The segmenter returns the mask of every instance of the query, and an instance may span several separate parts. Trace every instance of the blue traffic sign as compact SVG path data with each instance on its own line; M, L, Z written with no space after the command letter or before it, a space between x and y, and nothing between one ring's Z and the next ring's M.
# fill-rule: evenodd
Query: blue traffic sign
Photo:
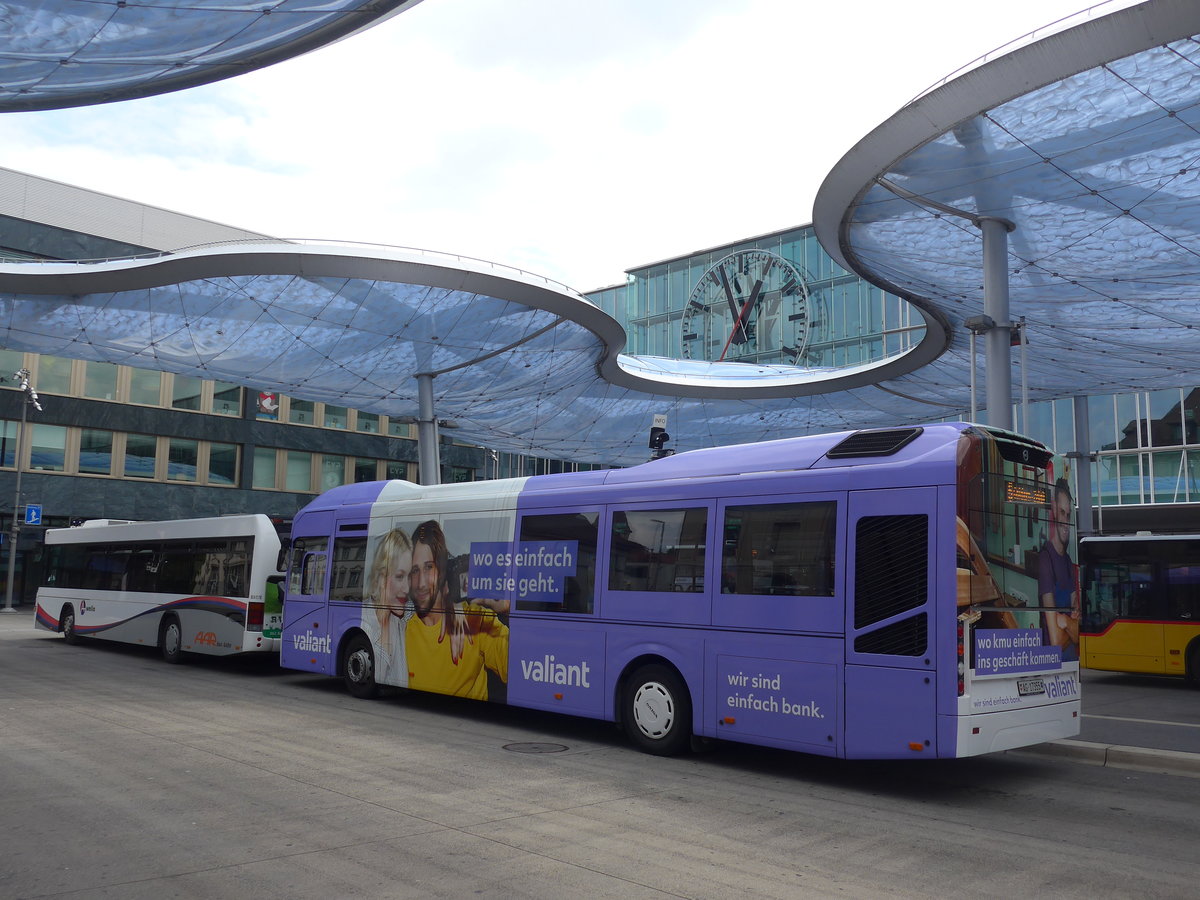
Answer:
M25 508L25 513L24 524L29 525L41 525L42 519L42 506L29 504Z

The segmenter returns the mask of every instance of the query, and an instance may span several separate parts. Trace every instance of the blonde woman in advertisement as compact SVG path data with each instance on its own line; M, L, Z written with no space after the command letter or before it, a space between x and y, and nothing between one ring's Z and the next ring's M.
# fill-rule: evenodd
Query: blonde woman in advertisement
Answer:
M409 687L417 689L485 700L489 698L488 675L489 670L503 683L507 682L509 629L496 615L500 611L470 601L454 602L449 583L449 555L445 536L438 522L430 520L418 526L412 535L412 565L409 588L415 615L406 632L406 650L409 668Z
M412 544L407 534L399 528L393 528L381 537L376 546L367 581L369 593L363 612L363 624L372 642L375 658L375 682L407 688L409 674L406 653L405 633L412 615L409 605L410 576L412 567Z

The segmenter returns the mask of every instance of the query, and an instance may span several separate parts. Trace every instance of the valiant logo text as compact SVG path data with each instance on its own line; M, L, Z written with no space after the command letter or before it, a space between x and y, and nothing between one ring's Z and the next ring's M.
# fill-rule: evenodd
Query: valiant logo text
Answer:
M327 654L331 651L331 636L315 636L312 631L308 631L303 635L293 635L294 650L314 653Z
M523 678L527 681L589 688L590 667L586 661L569 665L555 661L554 655L550 654L539 660L520 660Z

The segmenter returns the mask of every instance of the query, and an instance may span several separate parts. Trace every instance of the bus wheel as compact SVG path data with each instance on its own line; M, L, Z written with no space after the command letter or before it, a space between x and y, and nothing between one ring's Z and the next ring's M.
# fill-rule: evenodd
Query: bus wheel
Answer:
M1200 642L1195 642L1189 649L1186 657L1185 674L1186 681L1194 687L1200 688Z
M677 755L689 746L691 733L691 701L685 684L672 668L657 663L639 668L626 682L622 707L622 718L625 730L633 744L643 751L651 754L664 756Z
M68 605L63 608L60 618L61 630L65 643L71 645L77 645L80 641L80 637L76 629L75 613L72 606Z
M375 678L375 662L370 641L362 633L352 637L346 648L343 663L344 682L347 690L352 696L362 699L370 699L376 697L379 691Z
M172 615L165 618L160 629L159 648L163 658L167 663L174 664L180 663L183 657L182 642L182 631L178 618Z

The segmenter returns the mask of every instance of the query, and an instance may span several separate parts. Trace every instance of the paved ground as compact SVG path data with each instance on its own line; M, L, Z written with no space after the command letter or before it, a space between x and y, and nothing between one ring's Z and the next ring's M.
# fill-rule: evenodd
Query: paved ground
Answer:
M1200 776L1200 690L1175 677L1134 675L1085 670L1083 674L1083 719L1079 737L1016 752L1030 752L1075 759L1085 763ZM24 605L7 614L0 612L0 633L33 630L33 607Z

